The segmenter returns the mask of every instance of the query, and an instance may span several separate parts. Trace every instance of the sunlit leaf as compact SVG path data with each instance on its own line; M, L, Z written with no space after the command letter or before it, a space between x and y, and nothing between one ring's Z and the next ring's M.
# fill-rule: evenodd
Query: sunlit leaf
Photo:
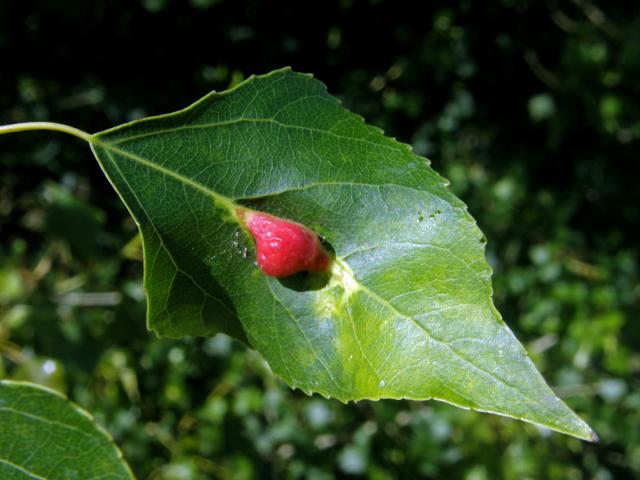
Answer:
M462 203L447 189L447 182L429 167L429 162L340 106L318 80L285 69L247 80L230 91L210 94L183 111L130 123L92 136L91 145L104 171L140 226L143 239L149 327L162 336L207 335L223 332L248 341L291 386L346 401L385 398L438 399L463 407L515 417L586 439L593 439L592 430L552 393L492 304L491 271L484 257L484 237ZM336 253L332 271L327 278L301 275L285 280L269 278L256 267L254 243L235 215L237 206L249 207L302 223L320 234Z

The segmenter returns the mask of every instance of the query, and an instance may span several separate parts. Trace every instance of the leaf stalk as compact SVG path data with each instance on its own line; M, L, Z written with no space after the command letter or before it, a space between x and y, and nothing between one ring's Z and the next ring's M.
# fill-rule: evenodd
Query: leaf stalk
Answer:
M44 130L62 132L79 138L89 143L93 142L93 136L90 134L77 128L62 124L51 122L25 122L23 123L19 123L8 125L0 126L0 135L3 134L14 133L24 131L35 131Z

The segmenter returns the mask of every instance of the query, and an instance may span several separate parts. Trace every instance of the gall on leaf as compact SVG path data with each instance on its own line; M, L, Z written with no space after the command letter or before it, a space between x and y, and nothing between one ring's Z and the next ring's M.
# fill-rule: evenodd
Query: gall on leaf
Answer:
M315 233L302 224L282 219L266 213L250 210L238 209L237 214L251 233L256 243L256 254L258 267L267 275L274 277L287 277L303 271L318 272L326 272L330 265L330 257Z

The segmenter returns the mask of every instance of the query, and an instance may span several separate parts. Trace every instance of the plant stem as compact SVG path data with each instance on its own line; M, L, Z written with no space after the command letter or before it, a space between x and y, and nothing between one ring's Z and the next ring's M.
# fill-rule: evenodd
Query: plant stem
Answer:
M10 125L0 126L0 135L3 134L24 131L28 131L47 130L60 132L72 135L92 144L93 137L92 135L79 129L62 124L50 122L27 122L25 123L19 123Z

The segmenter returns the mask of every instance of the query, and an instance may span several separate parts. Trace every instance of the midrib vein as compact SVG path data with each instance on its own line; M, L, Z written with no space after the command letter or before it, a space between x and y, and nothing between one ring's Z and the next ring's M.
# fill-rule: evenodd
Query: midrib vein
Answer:
M157 171L189 186L212 197L215 201L231 212L235 212L235 208L241 207L231 199L181 174L140 156L119 148L110 143L100 141L94 138L94 143L100 147L106 149L130 159L149 168Z
M171 177L190 186L195 189L210 196L231 212L235 212L235 208L243 208L237 201L248 201L281 195L294 192L300 192L316 188L333 186L338 187L344 186L377 188L384 187L390 187L404 189L408 189L416 192L420 192L420 190L404 185L389 183L383 183L377 184L360 182L334 181L316 182L305 185L292 187L271 192L267 192L259 194L242 196L235 199L221 194L198 182L175 171L153 162L143 157L122 149L109 142L104 142L95 137L91 140L95 145L126 157L149 168Z
M394 312L402 318L410 321L430 339L448 349L454 355L465 363L489 376L499 383L504 385L514 391L529 404L533 403L535 406L535 402L525 395L520 389L498 377L493 372L484 369L475 364L460 354L447 342L434 337L432 333L424 326L412 317L403 313L396 307L377 293L354 278L354 281L357 282L359 289L372 298Z

